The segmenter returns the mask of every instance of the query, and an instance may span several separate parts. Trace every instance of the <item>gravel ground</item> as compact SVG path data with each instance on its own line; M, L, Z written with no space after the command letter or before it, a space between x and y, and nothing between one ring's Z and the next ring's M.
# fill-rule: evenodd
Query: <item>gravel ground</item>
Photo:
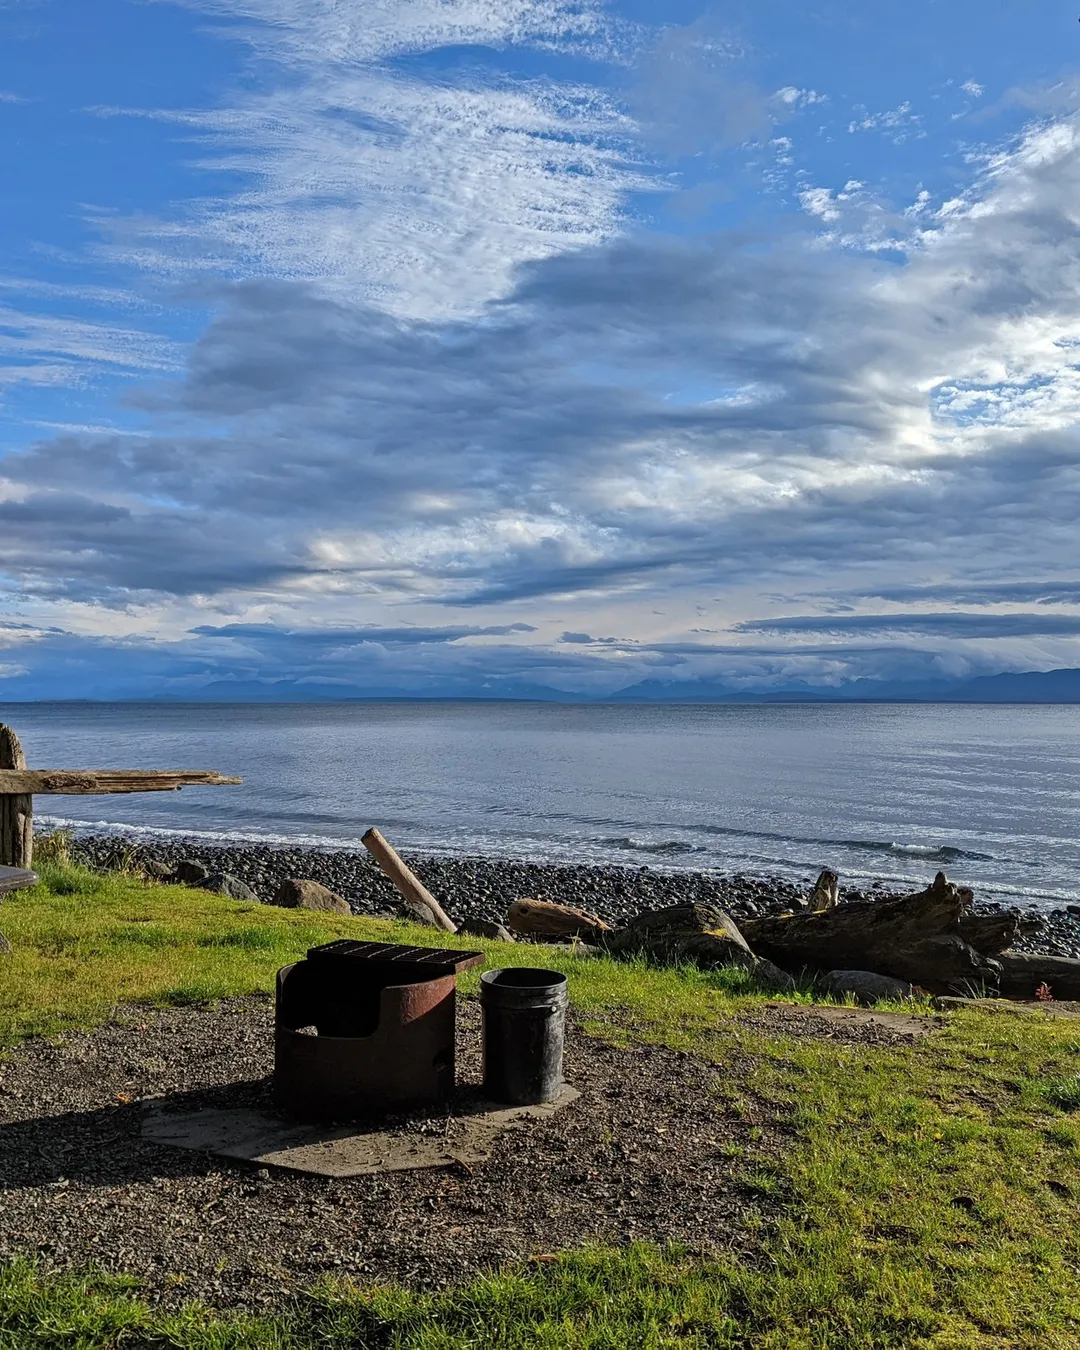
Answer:
M487 1163L476 1167L331 1180L273 1171L146 1142L140 1137L141 1099L164 1093L165 1105L183 1110L265 1102L272 1063L271 1000L256 997L224 1001L208 1009L127 1010L96 1032L27 1042L0 1065L0 1260L18 1253L38 1254L52 1268L73 1268L88 1262L144 1280L146 1297L170 1304L192 1297L220 1307L271 1308L327 1271L368 1282L392 1280L430 1289L461 1281L477 1270L594 1241L677 1240L696 1250L754 1249L747 1220L764 1212L733 1176L732 1155L775 1152L788 1128L751 1097L738 1117L714 1095L719 1070L684 1054L646 1046L615 1048L571 1026L566 1075L583 1096L553 1117L508 1131ZM900 1038L878 1025L839 1026L787 1009L766 1009L754 1014L753 1029L846 1042L890 1044ZM479 1009L469 1000L459 1010L459 1079L478 1082ZM739 1062L723 1070L727 1082L740 1071Z
M658 871L648 867L572 866L480 858L409 857L405 858L453 918L502 921L509 903L522 897L540 898L585 907L616 927L642 911L689 900L718 904L736 920L789 911L809 895L815 876L808 873L801 886L778 876ZM109 836L79 836L72 845L75 856L93 866L107 867L127 858L144 864L152 859L174 865L183 858L201 861L210 872L230 873L247 883L262 900L269 900L280 883L290 877L315 879L344 896L358 914L385 916L397 912L397 893L367 854L340 850L244 845L217 846L182 838L148 841ZM1080 905L1048 911L1025 905L1022 914L1043 920L1042 930L1016 941L1015 948L1080 958ZM891 892L877 885L869 890L841 886L841 900L883 898ZM998 911L1011 906L976 899L976 909Z

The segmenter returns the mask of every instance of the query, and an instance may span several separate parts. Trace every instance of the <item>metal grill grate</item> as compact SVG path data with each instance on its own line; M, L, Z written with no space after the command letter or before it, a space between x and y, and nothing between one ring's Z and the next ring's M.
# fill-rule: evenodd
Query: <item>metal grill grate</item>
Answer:
M417 965L454 974L484 961L484 952L416 947L400 944L365 942L349 939L340 939L308 949L307 958L315 961L327 959Z

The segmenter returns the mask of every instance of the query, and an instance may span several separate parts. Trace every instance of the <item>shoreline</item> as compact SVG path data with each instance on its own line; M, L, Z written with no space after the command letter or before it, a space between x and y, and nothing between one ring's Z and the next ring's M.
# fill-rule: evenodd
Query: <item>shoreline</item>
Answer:
M524 898L545 899L586 909L617 928L641 912L691 900L725 909L735 921L794 910L811 892L814 876L799 884L783 876L749 872L663 871L647 865L545 863L524 859L417 854L404 849L402 856L457 923L477 919L501 923L511 902ZM399 895L365 850L252 843L213 843L183 835L155 837L89 833L71 836L72 859L103 870L133 863L142 867L153 861L174 865L182 860L200 861L211 873L226 873L246 883L263 903L269 903L282 880L301 877L321 882L348 901L355 914L373 917L397 917ZM1043 919L1042 931L1016 943L1016 948L1080 958L1080 905L1075 915L1063 907L1051 911L1011 905L976 895L976 908L992 912L1014 909ZM870 887L841 886L841 900L849 902L906 893L878 882Z

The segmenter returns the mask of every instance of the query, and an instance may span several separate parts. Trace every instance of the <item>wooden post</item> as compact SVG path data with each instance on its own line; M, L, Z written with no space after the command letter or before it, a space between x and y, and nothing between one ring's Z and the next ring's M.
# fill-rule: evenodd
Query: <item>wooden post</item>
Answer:
M448 932L456 932L456 926L435 899L376 828L371 828L362 837L362 842L376 860L382 870L402 895L405 910L412 919L431 924Z
M29 869L32 863L33 845L33 800L31 795L21 793L17 794L0 794L0 865ZM26 770L25 756L16 733L7 725L0 723L0 769Z

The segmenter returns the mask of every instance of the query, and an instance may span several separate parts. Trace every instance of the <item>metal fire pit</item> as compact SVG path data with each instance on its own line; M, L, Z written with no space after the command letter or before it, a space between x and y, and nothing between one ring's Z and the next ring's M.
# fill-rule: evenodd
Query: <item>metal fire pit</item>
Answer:
M456 974L484 960L483 953L342 940L309 949L307 959L281 969L277 977L275 1028L275 1096L279 1105L295 1116L310 1120L367 1118L443 1101L452 1094L455 1083Z

